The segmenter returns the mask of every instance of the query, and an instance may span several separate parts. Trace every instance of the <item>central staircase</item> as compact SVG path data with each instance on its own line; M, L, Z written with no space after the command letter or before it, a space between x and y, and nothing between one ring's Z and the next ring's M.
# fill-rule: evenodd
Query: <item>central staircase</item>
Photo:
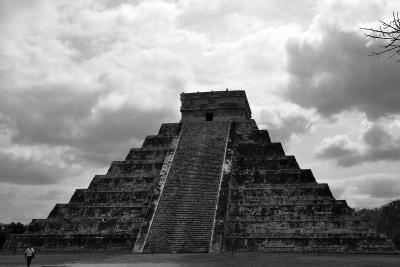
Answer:
M210 245L216 207L222 172L222 167L227 145L230 122L214 122L191 122L184 123L180 140L160 201L144 248L145 252L165 253L184 252L208 252Z

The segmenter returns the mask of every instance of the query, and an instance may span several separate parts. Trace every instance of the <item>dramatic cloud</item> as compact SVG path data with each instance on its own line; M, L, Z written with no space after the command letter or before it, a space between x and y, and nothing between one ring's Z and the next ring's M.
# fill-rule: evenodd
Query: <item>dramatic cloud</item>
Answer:
M336 159L338 164L342 166L348 166L356 164L360 162L360 156L362 148L359 144L350 140L347 136L343 135L338 135L333 137L324 139L319 146L315 150L316 155L321 158Z
M362 130L357 140L353 141L346 135L339 135L324 139L315 151L317 157L337 160L338 165L345 166L350 166L366 162L387 160L392 161L400 160L400 116L390 116L381 119L376 122L371 122L365 121L363 124Z
M400 112L400 96L398 89L400 69L395 62L367 56L369 51L379 44L370 42L357 27L363 22L377 20L376 11L382 10L381 5L370 1L357 1L360 8L351 8L354 3L346 1L329 1L314 21L308 32L300 38L291 39L287 44L288 60L288 70L291 76L291 80L287 96L296 103L307 108L316 108L319 113L325 116L331 116L347 110L357 110L365 113L372 120L386 115ZM341 14L343 10L347 11Z
M28 146L11 144L4 137L0 139L1 150L0 148L0 183L36 185L48 185L60 183L66 178L70 176L76 176L81 173L85 165L77 160L75 155L70 148L60 146L56 147L47 145L32 145Z
M56 167L51 164L35 159L14 157L13 155L6 153L0 153L0 167L1 171L0 178L0 182L6 182L18 184L44 184L55 183L65 177L59 176L64 174L66 170L57 171L57 167Z

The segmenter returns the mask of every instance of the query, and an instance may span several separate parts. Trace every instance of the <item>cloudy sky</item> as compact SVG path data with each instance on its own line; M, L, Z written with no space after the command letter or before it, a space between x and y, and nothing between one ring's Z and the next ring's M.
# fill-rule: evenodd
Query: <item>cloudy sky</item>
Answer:
M273 140L282 141L287 154L294 154L302 168L311 168L319 182L328 182L336 198L347 200L351 207L374 207L400 197L400 65L390 60L367 56L377 44L367 39L359 28L363 26L375 26L379 19L388 20L393 10L400 10L400 1L378 0L270 0L234 1L230 0L142 1L63 1L1 0L0 8L0 222L21 221L27 223L33 218L45 218L56 203L67 203L75 188L86 188L94 175L105 173L111 161L123 159L131 147L139 147L145 136L156 133L161 123L179 121L179 94L183 92L234 89L246 90L255 119L261 128L269 129Z

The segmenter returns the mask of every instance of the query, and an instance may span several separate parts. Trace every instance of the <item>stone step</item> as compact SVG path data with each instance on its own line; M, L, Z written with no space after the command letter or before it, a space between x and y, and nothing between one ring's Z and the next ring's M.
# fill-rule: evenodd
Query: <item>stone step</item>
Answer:
M143 176L113 177L105 176L99 177L101 176L95 176L92 180L87 190L96 191L106 191L111 189L116 191L120 190L121 191L128 191L134 188L143 188L148 187L152 190L154 189L156 184L158 180L159 174L155 174L151 175Z
M86 189L77 189L74 193L70 200L70 204L77 204L84 205L86 204L91 205L113 203L113 205L117 204L130 205L141 203L146 203L148 202L152 192L152 187L138 187L136 188L130 188L129 191L114 190L104 191L97 191Z
M358 218L354 216L342 215L343 216L313 215L306 215L288 216L280 215L282 216L271 217L265 220L252 218L248 219L233 218L229 220L226 220L226 224L228 225L241 222L241 224L254 223L254 224L259 223L291 223L312 222L319 222L326 223L324 222L341 223L371 223L363 218Z
M263 143L263 144L267 143L271 143L271 140L269 134L267 130L254 130L249 136L249 140L256 143Z
M107 174L112 175L121 175L119 174L131 175L140 171L149 172L153 172L159 173L162 167L163 163L163 161L156 161L152 162L140 163L137 164L133 162L119 161L113 161L107 173Z
M248 185L254 187L258 186L261 184L284 184L289 183L296 184L307 183L312 183L316 184L316 181L310 169L281 169L279 170L258 170L251 172L243 172L235 171L234 177L238 185Z
M257 139L254 138L257 136L258 128L254 120L239 120L235 121L235 127L236 137L235 135L236 142L253 142ZM265 135L265 132L260 133ZM268 134L268 138L269 140L269 136Z
M160 127L158 134L158 135L169 136L175 136L179 135L179 133L181 129L181 124L179 123L163 123Z
M229 215L236 218L245 217L250 220L250 218L268 220L269 217L280 216L284 216L311 215L315 214L332 215L341 215L351 213L352 211L347 205L344 201L337 201L337 203L324 204L292 205L281 205L277 204L271 205L266 204L260 205L250 205L234 206L230 208Z
M225 242L225 247L230 250L233 244L237 251L252 251L275 252L298 252L345 253L360 253L361 251L364 253L374 253L378 252L383 253L388 252L393 254L393 246L389 243L387 239L378 237L356 238L343 236L339 237L334 237L300 236L302 237L288 238L275 237L269 238L265 238L255 237L251 238L235 237L226 237Z
M33 219L31 223L32 224L40 224L50 222L62 222L60 221L69 222L82 222L86 223L95 222L100 222L115 221L123 223L136 223L141 222L142 218L138 217L123 217L119 218L107 217L98 217L92 216L94 217L88 217L68 218L55 217L43 219Z
M151 176L158 176L160 173L160 169L154 168L150 169L138 169L130 170L130 172L128 173L121 172L118 168L116 172L109 172L105 175L103 175L107 178L117 178L130 177L139 178L139 179L143 177L143 178Z
M65 218L92 217L119 218L132 218L140 216L144 213L148 203L143 204L135 203L135 205L97 205L90 205L68 204L56 204L52 211L49 213L49 218L61 217Z
M231 187L230 192L232 199L262 199L275 198L279 199L286 198L293 198L291 197L299 198L303 197L307 198L312 197L321 197L334 198L327 184L317 184L311 183L309 184L284 184L286 185L278 184L279 185L273 184L261 184L256 187L252 186L243 186Z
M35 249L48 250L71 250L95 249L122 250L131 249L136 239L136 233L106 234L99 234L46 234L42 235L38 234L24 234L14 235L7 241L6 248L25 248L32 245Z
M369 232L362 232L364 231L356 232L344 231L330 232L323 229L316 229L314 230L300 232L302 231L298 230L297 232L284 231L265 233L248 234L245 236L243 236L242 232L237 232L227 233L227 238L245 238L247 239L258 238L262 239L277 238L293 239L300 238L328 238L332 239L339 238L357 239L374 238L381 238L380 235L373 231Z
M286 156L281 143L270 143L254 142L251 143L238 143L236 150L237 155L235 160L246 160L250 161L253 160L257 160L260 158L283 157Z
M274 221L266 220L264 221L250 222L238 221L228 222L226 225L227 229L233 230L239 228L245 228L244 232L249 233L254 233L283 231L288 232L292 231L296 232L300 230L301 231L305 231L324 230L333 232L340 231L340 232L347 231L353 232L354 231L370 231L374 232L375 228L366 223L361 221L351 220L345 221L347 220L340 221L336 220L328 221L289 221Z
M293 169L298 170L299 166L294 156L284 156L286 157L267 158L263 158L256 161L250 161L241 159L235 160L233 164L234 166L235 172L237 171L242 174L252 174L256 172L269 171L274 170Z
M238 208L252 208L257 207L261 208L280 209L283 211L288 208L297 209L308 208L310 207L321 208L333 206L337 206L344 207L348 208L347 204L345 200L337 200L333 198L331 199L314 200L310 201L299 201L293 204L292 203L286 204L282 204L278 203L274 204L263 203L261 204L257 204L235 203Z
M309 196L309 198L303 197L281 197L267 198L269 197L263 198L262 197L256 198L246 198L239 200L232 200L231 203L232 205L241 206L264 206L266 205L271 206L294 205L299 204L303 205L328 204L335 202L333 197L319 197Z
M143 219L138 218L134 220L118 220L118 218L98 218L96 219L90 218L90 220L86 219L82 219L78 220L77 218L68 219L66 218L62 218L57 220L51 220L35 221L30 224L28 228L29 233L50 234L92 234L105 233L109 234L116 233L132 233L138 230Z
M241 185L231 186L231 190L239 190L243 192L250 191L260 191L281 190L295 191L298 190L316 190L329 189L329 188L328 184L324 183L295 183L277 184L263 183L261 184L245 185Z
M142 160L164 160L165 157L167 152L168 152L168 148L154 149L150 149L132 148L126 157L125 161Z
M159 148L168 149L168 148L173 137L172 136L160 135L148 135L150 136L146 136L141 148L144 149L148 149Z

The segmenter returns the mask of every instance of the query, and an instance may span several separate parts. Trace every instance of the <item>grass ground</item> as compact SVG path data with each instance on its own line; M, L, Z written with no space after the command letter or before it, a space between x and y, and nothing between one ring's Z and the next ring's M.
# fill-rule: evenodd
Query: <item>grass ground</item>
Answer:
M53 253L38 253L33 260L32 267L41 266L51 266L64 267L68 266L75 267L86 267L93 266L104 267L108 266L113 267L121 266L125 267L148 266L165 266L169 267L176 266L247 266L254 267L258 266L285 267L312 267L316 266L329 267L400 267L400 255L373 255L323 254L319 255L313 254L281 254L259 253L236 253L232 256L230 253L214 254L140 254L118 253L104 252L106 253ZM0 254L0 266L24 266L24 257L22 254L12 255L8 255Z

